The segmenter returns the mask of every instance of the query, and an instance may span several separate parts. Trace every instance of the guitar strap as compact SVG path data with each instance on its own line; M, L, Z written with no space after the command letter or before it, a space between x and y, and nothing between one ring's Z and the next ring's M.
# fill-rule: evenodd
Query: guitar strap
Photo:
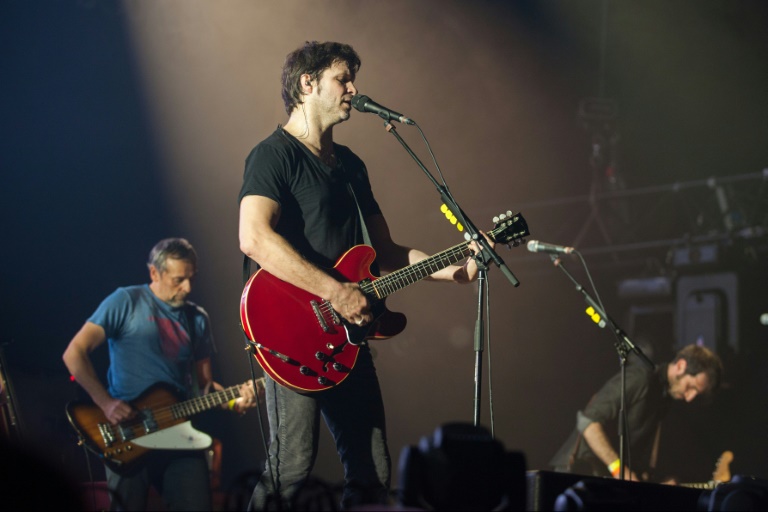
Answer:
M350 181L347 181L347 186L350 193L355 203L359 217L362 232L364 241L367 246L372 246L370 238L360 206L358 202L353 188Z
M242 277L243 275L243 285L245 285L252 274L251 269L251 259L246 255L244 255L243 262ZM257 271L259 269L259 265L254 262Z
M243 279L243 287L250 278L251 274L251 260L248 256L244 254L243 259L242 275ZM251 349L251 342L245 333L245 329L243 329L241 324L241 331L243 334L243 339L245 351ZM259 265L255 264L257 268L258 271ZM249 358L249 363L251 362Z
M197 331L195 321L195 307L188 303L185 303L184 312L192 346L195 347L198 342ZM191 396L189 398L201 396L201 392L197 374L196 362L193 357L190 369L191 383ZM194 347L193 349L193 355L194 353Z
M341 158L338 158L338 165L342 172L346 180L348 190L355 204L358 213L360 225L364 241L365 244L372 247L372 245L361 208L355 193L349 176Z
M651 471L655 471L658 459L660 443L661 433L661 423L659 423L657 427L653 444L649 465Z

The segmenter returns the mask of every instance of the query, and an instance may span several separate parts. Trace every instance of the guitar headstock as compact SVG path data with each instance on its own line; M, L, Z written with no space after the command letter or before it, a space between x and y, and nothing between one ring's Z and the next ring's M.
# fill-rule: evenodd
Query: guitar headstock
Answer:
M509 245L516 247L525 242L524 237L531 235L526 222L521 213L513 214L510 210L493 218L494 225L494 229L487 234L494 242Z
M717 483L727 482L731 480L730 465L734 457L732 451L725 451L718 460L713 475L713 481Z

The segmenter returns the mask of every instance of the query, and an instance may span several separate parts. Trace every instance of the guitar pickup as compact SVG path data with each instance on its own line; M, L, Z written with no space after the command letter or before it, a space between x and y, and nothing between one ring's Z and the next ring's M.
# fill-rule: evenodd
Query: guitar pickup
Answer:
M146 433L150 433L158 430L158 425L155 419L151 410L146 409L142 411L141 410L142 424Z
M122 442L129 441L136 437L135 433L131 425L117 424L117 429L119 436Z
M138 437L157 431L159 427L155 419L151 410L147 409L143 409L138 412L138 417L126 424L120 423L117 428L120 439L124 442L130 441ZM141 425L141 429L137 428Z

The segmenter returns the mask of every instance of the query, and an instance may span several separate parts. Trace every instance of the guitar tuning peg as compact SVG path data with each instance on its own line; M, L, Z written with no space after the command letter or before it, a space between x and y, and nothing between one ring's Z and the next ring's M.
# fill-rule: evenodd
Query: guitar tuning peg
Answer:
M517 247L520 246L521 243L520 240L515 240L513 242L512 241L513 247Z
M511 211L509 209L506 213L507 218L508 217L511 217L513 215Z
M495 224L497 224L500 220L498 216L494 216L492 219L492 222Z
M503 220L507 217L506 214L503 213L499 215L499 219L502 220Z

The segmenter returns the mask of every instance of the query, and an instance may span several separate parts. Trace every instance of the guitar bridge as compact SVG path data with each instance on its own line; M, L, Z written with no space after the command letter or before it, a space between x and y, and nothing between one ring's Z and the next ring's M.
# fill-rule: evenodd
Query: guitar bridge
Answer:
M332 307L328 300L324 300L320 303L314 300L311 300L310 304L320 326L325 333L331 332L329 322L334 325L341 325L341 319L337 312Z
M104 443L105 447L110 447L115 441L115 436L111 424L99 423L98 425L98 429Z

